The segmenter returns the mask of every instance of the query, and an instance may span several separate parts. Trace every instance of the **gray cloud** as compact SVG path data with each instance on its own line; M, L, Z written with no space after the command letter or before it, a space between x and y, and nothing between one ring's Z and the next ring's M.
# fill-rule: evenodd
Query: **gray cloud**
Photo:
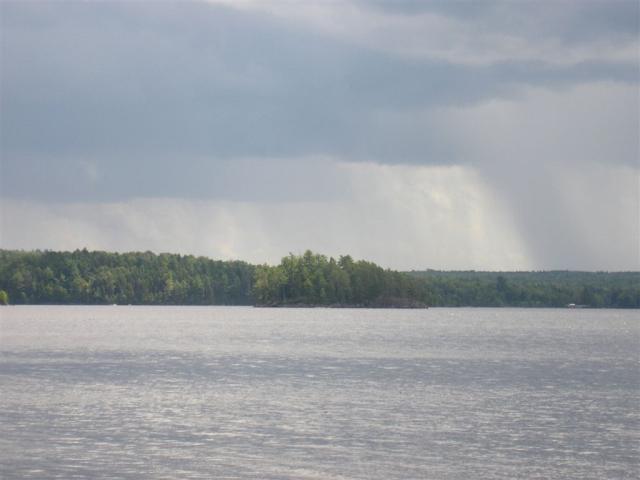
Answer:
M511 211L513 227L527 243L532 263L539 265L603 268L607 265L630 269L640 268L640 250L637 245L640 234L640 184L638 132L640 128L636 106L640 101L640 92L633 86L595 83L568 90L533 89L518 102L503 100L449 113L444 121L461 132L466 140L467 155L476 157L480 166L478 170L489 187Z
M359 3L365 7L373 7L385 12L404 15L431 13L467 22L480 22L486 28L525 37L539 38L543 36L557 38L569 43L601 38L622 37L637 37L640 26L640 4L633 0L591 1L559 0L527 0L515 2L508 0L496 0L489 2L480 2L473 0L431 0L427 1L409 0L363 0Z
M341 254L341 248L401 268L420 266L496 268L638 268L638 200L639 118L638 2L326 2L310 3L226 2L220 4L152 2L1 2L0 83L0 196L8 207L3 215L4 246L40 246L39 239L55 239L54 248L75 248L85 241L99 248L177 250L224 256L235 255L259 261L309 247ZM441 167L460 169L460 174L442 174ZM388 245L399 245L404 254L388 252ZM216 238L215 248L208 250L207 236Z
M127 158L41 155L29 158L13 170L7 169L13 166L9 161L4 167L3 196L30 200L73 202L79 199L98 202L113 201L136 197L165 197L203 199L207 198L251 202L315 201L330 198L339 199L348 195L348 189L334 162L328 159L310 157L290 159L258 158L237 158L212 161L204 157L187 157L185 162L175 156L139 157L129 162ZM313 181L313 188L309 189L309 181Z
M340 172L353 192L349 198L310 202L238 202L160 198L98 203L44 203L8 200L0 220L1 241L4 247L69 249L87 247L92 249L169 251L204 255L216 258L240 258L258 263L276 262L289 252L301 252L308 248L335 256L348 252L360 258L368 258L388 267L403 268L427 267L524 268L529 267L523 247L504 219L505 212L484 189L474 172L458 167L386 166L360 163L339 166Z
M455 164L474 160L463 156L452 141L444 141L434 118L424 126L415 120L424 117L424 110L463 106L506 96L516 96L526 85L542 85L552 88L605 79L621 82L638 82L637 66L619 62L591 62L560 66L528 61L513 61L481 66L458 65L442 60L405 58L347 43L258 13L202 4L82 3L28 4L4 2L1 88L2 124L3 194L51 198L99 198L161 195L207 197L227 196L230 192L211 179L227 184L237 180L226 162L233 158L263 158L256 165L271 159L323 156L388 163Z

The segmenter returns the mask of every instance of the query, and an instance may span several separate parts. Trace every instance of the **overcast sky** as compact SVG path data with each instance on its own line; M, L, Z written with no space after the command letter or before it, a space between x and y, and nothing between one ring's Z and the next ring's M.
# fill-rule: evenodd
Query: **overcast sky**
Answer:
M640 9L638 1L433 2L371 1L310 2L216 1L195 3L139 2L13 2L1 1L0 108L1 187L0 248L152 250L275 263L284 255L309 248L331 256L347 253L397 269L537 269L640 270L640 148L639 144L640 78Z

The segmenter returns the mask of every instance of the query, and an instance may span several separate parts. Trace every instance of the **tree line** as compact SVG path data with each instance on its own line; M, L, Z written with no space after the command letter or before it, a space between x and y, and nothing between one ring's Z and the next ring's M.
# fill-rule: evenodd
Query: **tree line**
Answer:
M432 293L433 305L442 306L475 306L498 307L502 306L521 307L563 307L570 304L595 308L640 308L640 272L590 272L568 271L514 272L491 272L463 271L453 272L429 270L408 272L410 276L424 280L427 289Z
M81 250L70 252L36 251L31 252L0 250L0 289L7 291L10 303L21 304L140 304L233 305L251 305L253 301L251 292L255 267L243 261L217 261L202 257L184 256L174 254L134 253L115 253Z
M423 271L399 272L385 269L371 262L355 260L349 255L333 258L308 251L301 255L287 255L277 266L254 265L241 261L220 261L196 256L146 252L116 253L85 250L70 252L0 250L0 303L29 304L93 304L317 306L406 307L441 306L472 306L561 307L571 304L598 307L640 308L640 272L463 272Z

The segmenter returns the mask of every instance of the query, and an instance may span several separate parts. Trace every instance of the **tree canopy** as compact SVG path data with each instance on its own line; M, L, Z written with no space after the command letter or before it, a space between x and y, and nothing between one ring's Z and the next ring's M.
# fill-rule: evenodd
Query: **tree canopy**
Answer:
M572 303L592 307L640 308L640 272L578 272L562 271L540 272L465 272L423 271L399 272L385 269L371 262L353 259L349 254L333 258L307 251L301 255L288 254L277 266L254 265L241 261L222 261L186 255L144 252L120 253L80 250L72 252L0 250L0 291L0 303L10 301L15 304L172 304L199 305L328 306L395 307L460 306L562 307Z
M373 263L361 260L356 262L348 255L336 259L313 253L308 250L302 255L298 256L292 254L283 258L280 264L276 266L263 265L258 267L255 274L254 296L258 304L278 306L291 305L321 305L383 307L422 307L428 305L429 293L425 288L424 282L399 272L384 269Z
M573 304L591 307L640 308L640 272L589 272L567 271L517 272L489 272L463 271L453 272L429 270L408 272L412 277L422 279L432 294L436 306L473 306L552 307L563 307L569 304Z
M29 252L0 250L0 288L5 289L15 304L181 304L204 305L251 305L253 301L251 292L255 267L243 261L217 261L201 257L161 254L157 255L150 252L128 253L111 253L96 251L78 250L70 252L35 251Z

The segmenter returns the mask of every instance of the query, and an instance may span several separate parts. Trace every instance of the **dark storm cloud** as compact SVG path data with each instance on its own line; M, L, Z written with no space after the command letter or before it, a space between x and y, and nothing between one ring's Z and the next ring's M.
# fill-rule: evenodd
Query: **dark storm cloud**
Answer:
M558 38L567 43L580 42L601 38L624 37L637 37L640 26L640 3L634 0L586 1L566 0L481 1L471 0L397 0L393 1L361 0L360 5L399 15L411 15L429 13L467 22L482 22L485 28L500 32L506 32L539 39L547 37Z
M637 64L594 61L557 66L541 62L513 61L473 66L426 58L408 58L342 41L266 15L205 4L133 3L2 3L1 105L2 195L31 198L100 200L136 196L178 196L257 199L279 198L286 187L305 177L304 165L296 170L285 159L323 156L386 163L451 164L469 162L456 147L461 139L444 137L433 118L417 122L422 112L444 107L462 107L495 97L516 96L523 85L542 85L555 88L595 80L638 82ZM465 16L462 5L429 4L437 11L456 16ZM603 17L601 31L618 24L617 14ZM496 20L489 9L476 8L489 24ZM246 174L242 178L231 160L241 158ZM592 14L582 16L591 24L599 24ZM264 176L270 168L283 174ZM327 172L326 186L334 180Z

